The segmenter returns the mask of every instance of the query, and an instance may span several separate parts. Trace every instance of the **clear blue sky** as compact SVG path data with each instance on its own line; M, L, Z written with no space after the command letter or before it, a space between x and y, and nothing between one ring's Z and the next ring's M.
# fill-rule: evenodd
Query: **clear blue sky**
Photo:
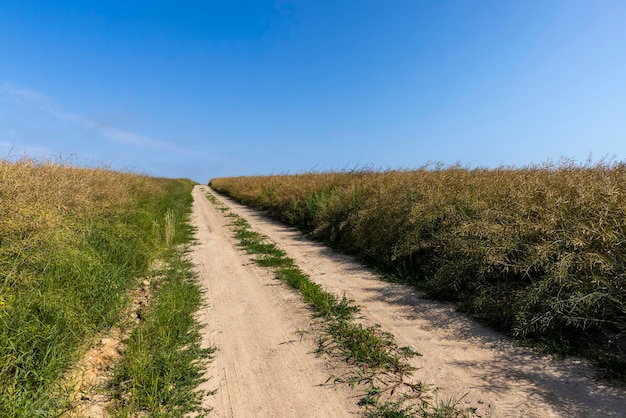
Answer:
M270 1L211 0L197 1L58 1L0 0L0 156L62 159L78 165L102 165L168 177L186 177L205 183L212 177L338 169L366 166L377 168L417 167L429 162L474 166L523 165L566 157L579 161L609 157L626 160L626 1L503 1L458 0L454 1L336 0Z

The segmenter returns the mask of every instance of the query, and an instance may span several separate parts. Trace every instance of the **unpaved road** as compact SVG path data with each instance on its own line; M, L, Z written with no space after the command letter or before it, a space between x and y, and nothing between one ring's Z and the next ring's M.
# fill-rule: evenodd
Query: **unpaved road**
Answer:
M204 196L205 188L196 186L193 193L194 201L192 222L197 229L196 236L198 243L194 248L192 257L204 289L207 306L200 313L202 322L206 324L203 345L217 347L216 357L209 366L208 379L202 389L217 390L216 394L205 398L205 406L214 408L210 416L243 418L264 417L358 417L356 394L342 386L324 386L331 372L320 358L311 353L317 348L312 334L305 332L310 329L311 316L297 294L279 284L268 270L256 266L236 248L225 218Z
M219 200L250 223L253 229L266 235L293 258L298 266L326 290L352 299L361 307L365 323L380 323L383 330L391 332L401 345L411 346L423 355L411 361L418 369L413 378L438 388L438 399L463 398L460 405L477 407L479 417L626 417L626 390L607 386L592 379L594 370L578 359L559 361L516 346L502 335L472 322L456 312L451 305L424 300L411 287L383 282L350 258L337 254L320 244L311 241L294 230L267 219L264 215L216 194ZM199 185L194 191L194 222L199 243L192 255L206 291L207 308L201 314L206 325L205 344L217 346L219 350L208 372L209 381L205 388L218 390L216 395L207 397L207 405L215 408L214 417L337 417L358 415L357 394L343 387L321 386L333 371L310 351L316 349L311 337L298 338L310 323L310 315L295 294L277 283L268 272L248 263L249 259L235 248L223 216L203 196L211 189Z

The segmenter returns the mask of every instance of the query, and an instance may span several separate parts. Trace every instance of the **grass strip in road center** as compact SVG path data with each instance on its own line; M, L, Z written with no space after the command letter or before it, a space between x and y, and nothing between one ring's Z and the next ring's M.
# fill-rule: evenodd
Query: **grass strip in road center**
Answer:
M313 282L284 251L279 248L264 235L252 230L250 224L242 217L232 212L209 193L206 197L231 220L230 224L234 237L248 254L255 255L255 262L261 266L273 268L276 278L299 292L307 303L314 308L319 316L325 319L325 334L318 338L318 353L340 354L349 365L354 366L351 372L344 376L331 376L328 381L341 382L364 388L365 394L358 405L366 407L366 415L370 417L457 417L470 416L473 409L457 409L458 401L453 400L433 402L423 383L408 383L407 379L415 369L405 360L420 354L408 347L399 347L392 334L382 331L379 325L365 326L354 321L361 308L344 296L340 297L326 291L318 284ZM392 399L395 392L401 394Z

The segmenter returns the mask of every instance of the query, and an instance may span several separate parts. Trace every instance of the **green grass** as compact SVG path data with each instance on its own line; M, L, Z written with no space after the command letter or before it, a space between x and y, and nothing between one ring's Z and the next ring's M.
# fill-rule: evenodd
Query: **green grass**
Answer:
M126 344L126 349L111 384L115 402L112 416L123 416L182 417L191 411L203 416L208 410L202 408L202 399L209 393L196 390L197 386L205 381L202 374L215 349L201 347L200 327L193 314L201 307L201 295L189 262L179 253L170 258L154 296L155 300L150 306L140 324L132 333Z
M202 304L202 295L190 262L186 256L194 232L187 221L192 201L190 188L184 188L179 195L173 197L165 214L165 250L161 255L167 266L160 273L153 300L139 323L126 342L126 348L111 383L114 402L111 415L122 417L133 416L170 417L183 417L192 412L199 416L205 416L210 410L202 407L202 400L209 392L197 390L198 385L205 381L202 374L215 349L201 347L201 327L194 315Z
M24 160L14 163L0 160L0 416L15 417L45 417L62 415L70 406L71 392L63 380L81 356L84 343L118 325L128 300L128 294L149 271L154 260L166 256L173 246L186 240L184 220L188 212L192 181L161 179L100 169L86 169ZM172 235L171 224L177 224L177 234Z
M424 399L420 405L408 405L401 401L390 402L386 402L375 409L370 410L366 416L368 418L411 418L415 417L432 418L459 418L469 416L475 412L474 408L459 409L459 402L451 399L444 401L438 401L434 402L430 399Z
M309 277L305 274L295 265L283 266L275 271L276 278L284 282L291 287L299 291L306 302L312 305L320 315L332 320L347 321L353 319L355 314L359 312L360 308L352 303L345 296L340 298L334 294L324 291L320 285L311 281Z
M314 309L316 315L324 318L325 333L318 338L318 353L327 353L331 355L340 355L354 369L346 376L331 376L328 381L345 382L352 386L358 385L364 388L364 396L359 405L366 407L369 414L382 414L392 410L391 403L379 402L382 394L391 392L400 384L408 386L416 396L405 398L392 404L412 414L399 416L436 416L463 417L472 415L466 410L461 410L454 407L450 409L452 415L437 415L440 406L429 402L424 395L426 389L422 383L405 383L404 378L411 375L414 370L405 360L420 354L407 347L399 347L392 334L382 331L379 325L367 326L355 322L355 315L360 312L360 308L344 296L340 297L324 290L319 284L315 283L280 249L265 236L252 230L248 222L243 218L229 211L213 195L207 194L208 199L229 217L234 237L239 240L239 245L249 254L256 255L255 262L264 267L272 267L276 278L299 292L304 300ZM416 407L404 405L417 397L421 399ZM375 416L397 416L395 415L371 415Z

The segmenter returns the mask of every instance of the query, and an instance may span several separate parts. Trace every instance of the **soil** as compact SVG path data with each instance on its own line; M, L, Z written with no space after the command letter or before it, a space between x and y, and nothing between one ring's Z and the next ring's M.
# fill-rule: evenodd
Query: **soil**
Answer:
M115 327L99 335L94 339L94 343L90 346L77 364L66 377L66 386L72 390L74 398L70 409L65 415L72 418L77 417L102 418L109 416L108 409L112 402L111 397L106 388L109 381L112 376L114 367L121 357L121 353L124 349L123 340L128 337L131 328L122 329ZM159 279L152 277L146 277L141 284L130 293L130 305L126 312L127 322L137 324L140 320L140 316L151 300L151 282ZM153 267L154 271L163 265L158 260Z
M297 231L270 220L262 213L248 209L222 196L213 194L232 211L245 218L254 230L266 235L293 258L299 267L326 290L349 298L361 306L364 324L381 324L383 330L392 333L401 346L409 346L423 355L410 361L418 369L413 377L436 389L435 395L440 401L459 400L460 407L475 407L479 417L620 417L626 415L626 390L594 379L596 370L579 358L568 358L561 360L521 347L504 335L476 323L456 311L453 305L424 299L413 287L385 282L351 258L334 252L324 245L312 241ZM216 357L208 370L205 390L217 389L216 395L206 397L206 405L214 408L213 417L337 417L363 414L356 404L361 395L341 385L324 385L330 375L338 375L335 366L313 353L316 347L313 335L307 333L312 325L311 315L296 294L277 282L268 270L253 265L230 237L226 219L203 195L212 192L207 186L197 186L194 191L193 223L197 230L197 241L192 256L205 291L207 305L200 315L205 326L204 345L217 347Z

